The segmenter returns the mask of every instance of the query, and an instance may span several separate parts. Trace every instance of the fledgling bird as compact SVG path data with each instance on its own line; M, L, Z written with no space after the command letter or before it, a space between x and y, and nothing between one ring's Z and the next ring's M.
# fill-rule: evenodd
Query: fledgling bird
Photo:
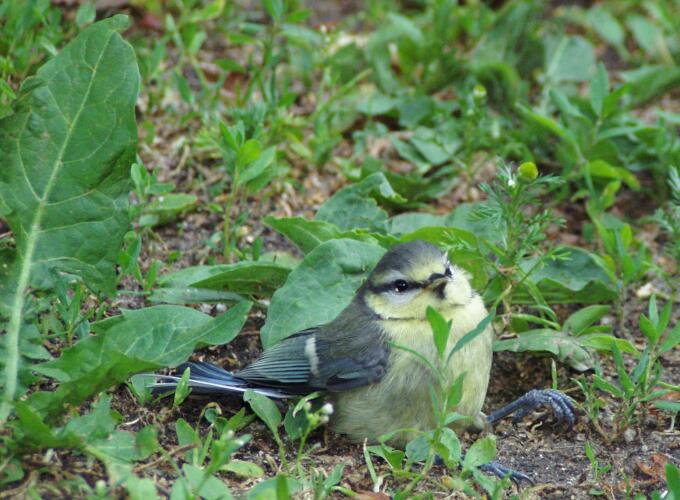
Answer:
M356 293L351 303L330 323L298 332L265 351L260 358L240 371L232 373L207 363L189 363L179 368L191 367L189 385L196 393L241 393L249 388L271 397L290 397L324 390L334 404L335 411L331 420L332 428L356 441L374 441L387 432L407 428L427 430L435 426L429 387L434 382L433 375L420 359L396 344L418 352L435 365L439 359L426 313L430 305L452 324L447 352L467 333L475 328L488 314L480 296L472 289L465 272L449 262L447 255L434 245L420 240L393 246L382 258ZM550 404L557 418L573 422L573 408L568 398L557 391L533 391L487 418L481 411L488 387L492 358L493 331L490 326L452 356L446 367L453 379L465 371L461 400L455 411L470 418L465 425L480 429L517 410L520 418L540 404ZM177 384L178 376L159 376L154 389L172 388ZM412 437L401 432L392 439L392 444L403 445ZM500 474L505 471L491 470Z

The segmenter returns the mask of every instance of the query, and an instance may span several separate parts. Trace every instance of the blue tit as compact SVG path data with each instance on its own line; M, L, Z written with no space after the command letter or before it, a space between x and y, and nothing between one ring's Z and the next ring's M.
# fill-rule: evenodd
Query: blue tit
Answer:
M417 356L395 345L415 350L436 366L439 361L426 311L430 305L452 324L448 349L452 348L461 337L476 327L488 314L480 297L472 288L465 271L450 262L446 254L433 245L420 240L393 246L382 258L356 293L351 303L330 323L300 331L267 350L255 362L234 374L207 363L188 363L190 370L189 386L196 392L217 394L242 392L251 389L271 397L290 397L323 390L334 404L331 426L335 431L345 434L354 441L375 441L383 434L405 428L423 430L432 429L435 425L429 387L435 382L431 371ZM465 425L477 428L483 428L488 421L481 411L488 387L492 358L493 331L490 326L451 357L446 367L452 380L464 371L462 398L455 411L469 417ZM556 411L564 410L564 406L544 398L530 398L511 410L546 403L559 406ZM173 388L179 378L174 376L159 376L155 389ZM402 445L413 436L401 432L392 438L392 444ZM499 418L506 415L502 410L494 415Z

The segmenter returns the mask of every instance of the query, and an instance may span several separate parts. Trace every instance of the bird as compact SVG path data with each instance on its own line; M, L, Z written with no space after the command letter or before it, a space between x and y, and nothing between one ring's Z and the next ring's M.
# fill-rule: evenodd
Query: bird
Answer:
M450 261L446 252L426 241L416 240L395 245L386 252L356 292L349 305L331 322L295 333L265 351L258 359L239 371L231 372L206 362L191 362L179 367L180 371L190 368L188 384L194 392L212 394L242 393L249 389L273 398L286 398L300 396L316 391L323 391L334 407L330 423L332 429L356 442L377 442L381 436L394 431L389 444L403 447L413 436L413 432L395 432L400 429L426 431L435 427L435 420L429 388L435 382L434 375L419 356L436 366L440 361L427 314L428 307L436 309L451 326L447 352L466 334L476 328L489 314L480 295L471 287L469 275L463 268ZM464 372L461 398L454 411L469 418L455 424L458 430L465 427L481 431L513 412L522 417L537 406L546 405L551 407L557 419L574 423L574 408L568 397L558 391L536 389L487 417L482 411L490 379L493 351L494 332L489 322L485 329L454 354L443 367L451 381ZM155 391L172 388L180 381L178 376L159 375L152 387ZM510 469L502 468L490 471L502 475Z

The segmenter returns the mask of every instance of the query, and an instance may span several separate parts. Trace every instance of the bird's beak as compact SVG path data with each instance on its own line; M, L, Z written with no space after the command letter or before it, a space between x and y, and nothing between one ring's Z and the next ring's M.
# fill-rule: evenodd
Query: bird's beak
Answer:
M434 289L443 284L448 282L449 278L445 276L442 276L435 279L429 283L426 287L428 289Z

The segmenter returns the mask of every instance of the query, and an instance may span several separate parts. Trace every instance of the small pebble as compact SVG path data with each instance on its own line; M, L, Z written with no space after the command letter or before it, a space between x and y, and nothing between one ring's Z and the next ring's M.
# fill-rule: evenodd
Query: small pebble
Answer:
M629 428L624 431L624 438L627 443L630 443L635 439L636 435L636 431L632 428L629 427Z
M648 298L655 292L654 287L652 283L648 282L637 290L635 295L639 298L643 299Z

